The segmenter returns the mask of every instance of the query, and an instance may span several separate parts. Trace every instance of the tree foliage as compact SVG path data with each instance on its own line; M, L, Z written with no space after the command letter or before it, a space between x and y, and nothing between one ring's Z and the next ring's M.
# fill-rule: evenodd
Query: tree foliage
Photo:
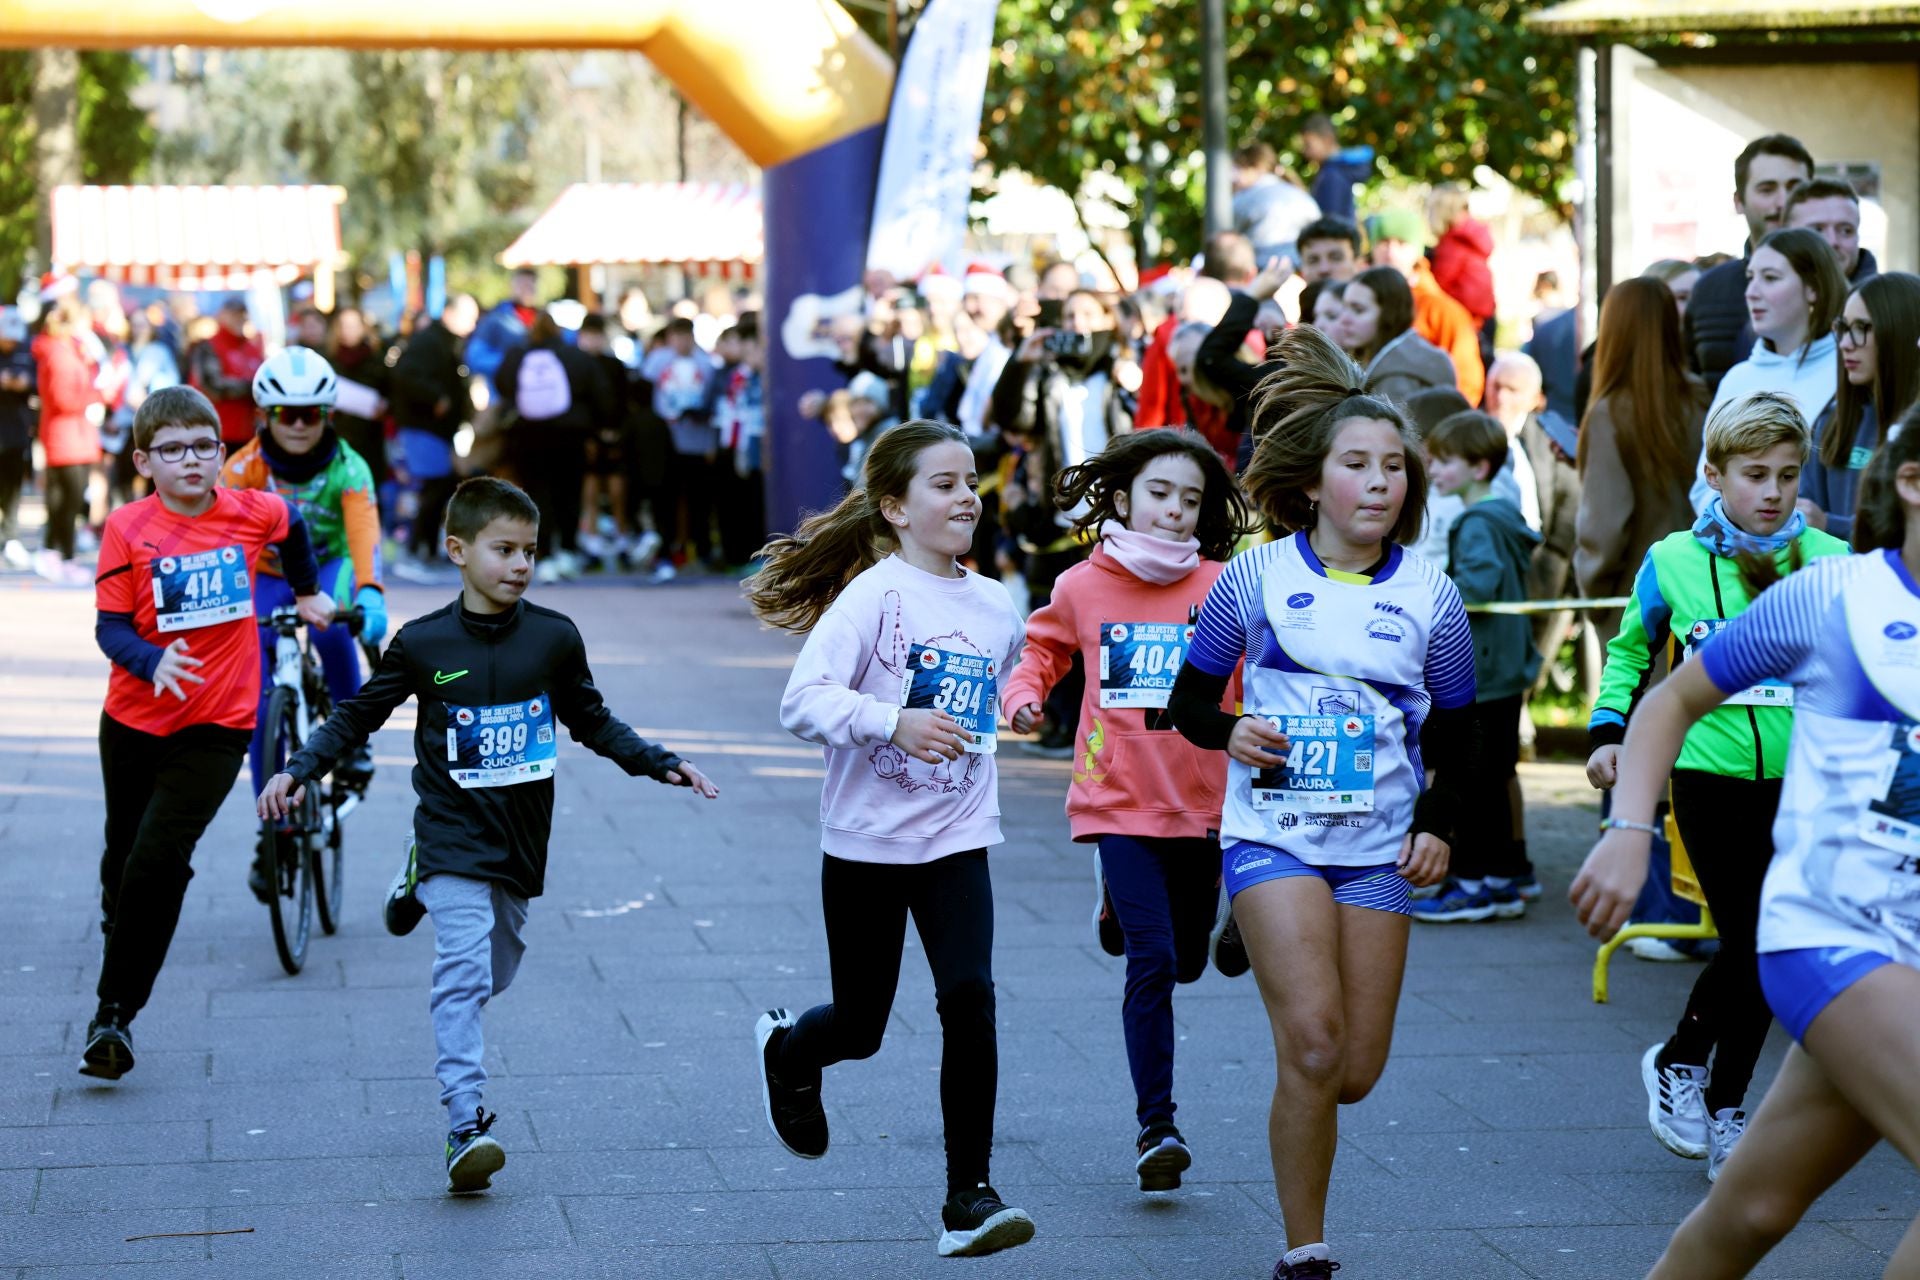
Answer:
M74 176L87 182L129 183L143 175L154 137L144 112L131 97L145 75L138 61L126 53L93 52L80 55L76 104L80 173ZM18 291L35 249L36 213L51 193L41 191L37 176L33 102L35 55L28 51L0 52L0 297L11 299Z
M1298 125L1316 110L1332 114L1345 144L1372 144L1379 156L1378 176L1424 181L1467 179L1484 164L1521 189L1563 208L1561 188L1571 169L1575 67L1571 43L1532 35L1520 20L1539 0L1324 0L1277 6L1268 0L1226 0L1229 144L1260 137L1294 163ZM1204 201L1201 44L1197 3L1186 0L1001 0L983 127L990 165L1018 169L1073 194L1096 171L1111 175L1138 199L1152 184L1155 227L1175 246L1190 251L1199 241Z

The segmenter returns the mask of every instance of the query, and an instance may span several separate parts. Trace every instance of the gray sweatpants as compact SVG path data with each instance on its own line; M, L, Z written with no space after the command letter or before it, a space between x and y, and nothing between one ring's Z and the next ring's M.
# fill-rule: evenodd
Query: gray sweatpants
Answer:
M430 1005L438 1053L436 1073L452 1131L474 1124L486 1078L481 1013L491 997L504 993L513 980L525 948L522 936L529 903L498 882L438 873L419 882L415 893L434 923L436 946Z

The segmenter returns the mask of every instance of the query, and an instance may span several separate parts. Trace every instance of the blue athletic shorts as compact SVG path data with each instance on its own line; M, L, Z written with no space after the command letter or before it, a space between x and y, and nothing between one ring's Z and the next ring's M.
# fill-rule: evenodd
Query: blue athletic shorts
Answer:
M1363 867L1313 866L1284 851L1250 841L1241 841L1227 848L1223 855L1223 880L1230 897L1255 884L1288 877L1317 876L1330 886L1335 903L1410 915L1410 883L1399 874L1396 862Z
M1893 961L1883 954L1855 947L1823 947L1760 953L1758 960L1763 992L1774 1014L1796 1041L1803 1041L1806 1030L1817 1015L1839 995L1870 972Z

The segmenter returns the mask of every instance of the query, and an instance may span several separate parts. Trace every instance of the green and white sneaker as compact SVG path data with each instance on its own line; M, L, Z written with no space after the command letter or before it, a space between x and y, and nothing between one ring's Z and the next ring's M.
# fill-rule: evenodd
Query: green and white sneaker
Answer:
M390 887L384 903L384 919L387 930L395 936L405 936L411 933L427 912L416 893L418 883L417 854L413 841L409 837L405 863Z
M506 1162L505 1149L488 1133L498 1116L477 1108L475 1124L450 1133L447 1139L445 1153L448 1176L448 1191L452 1194L465 1194L489 1189L491 1176L498 1172Z

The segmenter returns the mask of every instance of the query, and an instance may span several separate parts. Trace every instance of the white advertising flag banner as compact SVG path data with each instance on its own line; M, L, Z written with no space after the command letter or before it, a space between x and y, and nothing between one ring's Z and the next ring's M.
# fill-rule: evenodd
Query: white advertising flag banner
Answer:
M901 280L914 279L933 264L956 265L966 229L976 148L998 0L931 0L915 25L896 78L879 173L867 259L869 269L885 269Z

